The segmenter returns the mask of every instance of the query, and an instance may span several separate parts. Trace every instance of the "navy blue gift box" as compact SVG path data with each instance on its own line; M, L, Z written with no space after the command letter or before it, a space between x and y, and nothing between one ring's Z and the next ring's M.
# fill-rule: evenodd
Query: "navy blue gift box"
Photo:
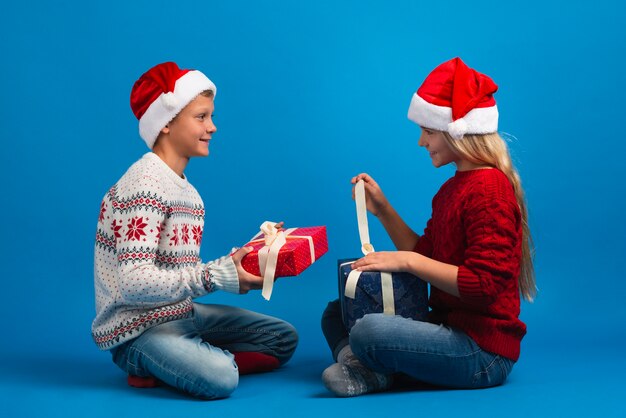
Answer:
M352 269L349 263L357 259L343 259L338 261L340 302L344 324L349 331L358 319L369 313L383 313L383 299L380 272L362 272L357 283L354 299L345 296L346 281ZM395 314L411 319L425 321L428 313L428 294L427 283L415 276L408 273L392 273L393 291L395 310Z

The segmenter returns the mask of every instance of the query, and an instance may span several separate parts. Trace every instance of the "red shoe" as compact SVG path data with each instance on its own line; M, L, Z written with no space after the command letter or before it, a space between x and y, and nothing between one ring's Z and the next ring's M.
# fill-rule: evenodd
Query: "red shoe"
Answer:
M127 382L129 386L139 388L153 388L159 386L160 384L159 380L153 377L145 377L133 375L128 375Z
M279 360L275 357L265 354L257 352L234 352L233 354L239 370L239 374L241 375L266 372L276 369L280 366Z

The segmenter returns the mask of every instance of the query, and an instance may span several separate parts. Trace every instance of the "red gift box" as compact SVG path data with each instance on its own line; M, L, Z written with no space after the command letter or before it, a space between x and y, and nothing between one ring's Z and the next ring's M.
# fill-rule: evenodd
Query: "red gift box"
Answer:
M327 235L325 226L293 228L283 230L286 240L286 242L278 252L277 263L275 277L280 277L295 276L299 274L328 251ZM250 273L259 276L263 275L260 271L258 251L265 247L265 241L262 233L245 245L245 247L251 246L255 249L245 256L241 262L243 268Z

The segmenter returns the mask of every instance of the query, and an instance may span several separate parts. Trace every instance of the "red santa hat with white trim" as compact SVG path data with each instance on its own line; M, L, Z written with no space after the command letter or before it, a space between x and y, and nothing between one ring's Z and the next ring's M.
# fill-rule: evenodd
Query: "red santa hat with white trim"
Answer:
M408 113L408 118L423 127L448 132L454 139L460 139L466 134L483 134L496 132L498 127L498 110L493 95L498 88L491 78L468 67L461 59L457 57L438 66L429 74L421 86L413 96Z
M151 150L160 132L181 110L201 93L208 90L216 94L216 85L200 71L188 69L180 69L175 62L164 62L153 67L142 75L135 83L132 89L130 100L131 108L139 121L139 134Z

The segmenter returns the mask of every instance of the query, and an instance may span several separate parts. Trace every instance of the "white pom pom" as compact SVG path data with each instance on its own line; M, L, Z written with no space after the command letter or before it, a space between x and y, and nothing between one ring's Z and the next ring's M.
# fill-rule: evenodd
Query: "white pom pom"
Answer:
M468 125L464 118L460 118L455 121L448 124L448 133L455 139L461 139L468 130Z
M166 108L170 110L174 109L177 105L178 101L173 92L169 92L164 94L161 96L161 99Z

